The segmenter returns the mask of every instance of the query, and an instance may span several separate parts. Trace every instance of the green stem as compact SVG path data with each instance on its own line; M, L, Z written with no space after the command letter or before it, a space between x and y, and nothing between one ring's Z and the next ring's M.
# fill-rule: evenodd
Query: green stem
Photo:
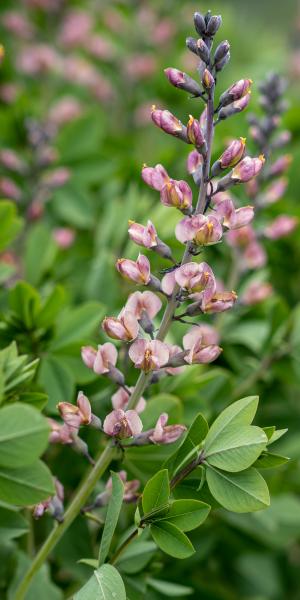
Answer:
M97 482L115 456L116 451L113 445L109 444L99 457L96 462L95 466L88 473L81 483L74 497L65 514L63 522L55 526L32 562L30 567L25 575L16 591L14 600L23 600L33 578L47 558L49 554L76 517L92 492Z

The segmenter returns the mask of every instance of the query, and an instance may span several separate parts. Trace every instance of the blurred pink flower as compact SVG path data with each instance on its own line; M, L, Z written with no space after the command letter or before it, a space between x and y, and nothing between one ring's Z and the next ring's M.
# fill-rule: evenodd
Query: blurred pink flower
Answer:
M52 71L59 71L61 66L61 60L54 48L46 44L35 44L21 50L17 58L17 67L21 72L32 76L45 73Z
M248 286L242 295L240 299L242 304L249 305L254 305L265 300L273 294L273 290L272 286L268 283L254 281Z
M21 199L21 194L22 196L21 190L14 182L14 181L9 178L5 177L1 177L0 180L0 194L4 197L18 201Z
M82 11L72 10L67 13L65 18L62 24L60 35L59 37L61 44L67 48L70 48L82 45L89 39L90 34L93 23L91 14Z
M62 249L67 249L72 246L75 240L76 235L74 230L64 227L66 228L58 228L54 229L53 233L53 237L58 246Z
M82 113L82 106L80 102L74 97L70 96L66 96L59 99L50 109L48 117L51 123L54 123L55 126L59 126L69 122L79 117Z
M263 233L266 237L272 240L276 240L288 235L296 228L298 224L298 220L296 217L292 217L287 215L280 215L266 227L264 228Z

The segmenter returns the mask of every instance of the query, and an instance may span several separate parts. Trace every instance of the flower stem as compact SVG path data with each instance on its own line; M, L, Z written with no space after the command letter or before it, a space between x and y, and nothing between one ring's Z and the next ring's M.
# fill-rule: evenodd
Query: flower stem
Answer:
M55 526L35 557L15 593L14 600L23 600L33 578L45 561L50 553L74 520L87 500L94 488L97 482L115 456L116 450L110 443L98 458L94 467L88 473L81 483L74 497L65 514L63 522Z

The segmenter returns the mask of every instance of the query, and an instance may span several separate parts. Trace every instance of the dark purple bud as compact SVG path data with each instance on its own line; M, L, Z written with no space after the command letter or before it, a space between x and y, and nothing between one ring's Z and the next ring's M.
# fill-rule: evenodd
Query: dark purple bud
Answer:
M250 88L252 83L252 79L241 79L228 88L220 97L220 103L222 106L226 106L237 100L239 100L250 93Z
M233 140L220 157L213 165L211 171L212 176L216 176L224 169L228 168L233 167L241 160L245 152L245 148L246 138L238 138L240 139Z
M154 332L154 324L152 320L150 318L146 310L142 310L141 316L139 322L141 327L147 334L152 335Z
M170 83L175 87L181 89L190 93L194 96L198 96L202 95L201 89L198 83L187 74L177 69L173 68L168 68L164 71Z
M227 65L230 59L230 52L228 52L222 59L215 64L216 71L219 72Z
M188 37L187 39L186 37L186 45L189 50L198 56L198 52L197 41L196 39L192 37Z
M229 40L225 40L221 42L216 49L214 56L214 62L217 63L223 59L228 53L230 49L230 45L228 41Z
M215 82L214 78L208 69L205 69L203 73L202 80L203 85L205 89L210 89L214 86Z
M197 51L198 55L204 63L208 64L210 60L210 53L209 49L203 39L198 39L196 44L197 46Z
M211 16L208 21L206 33L210 36L214 36L216 34L222 23L222 19L221 15L217 15L215 16Z
M200 13L199 12L195 12L194 15L194 25L197 32L200 36L204 35L206 32L206 24L204 16Z
M219 120L223 120L235 114L240 112L245 109L248 105L250 100L250 92L245 96L244 96L239 100L236 101L232 103L227 106L221 108L218 115Z

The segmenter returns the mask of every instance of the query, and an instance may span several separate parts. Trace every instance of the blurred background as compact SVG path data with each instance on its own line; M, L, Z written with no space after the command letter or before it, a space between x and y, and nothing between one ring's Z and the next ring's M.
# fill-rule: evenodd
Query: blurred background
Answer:
M116 257L136 258L137 250L127 237L128 218L144 224L149 217L157 227L159 235L180 257L181 246L174 238L174 227L180 218L176 211L167 211L159 202L158 194L145 186L140 175L143 162L151 166L161 162L175 179L186 179L186 159L190 149L154 127L150 118L152 104L171 110L184 122L201 112L196 100L170 86L162 70L173 66L195 76L196 58L185 49L185 37L193 34L193 13L197 10L223 14L223 26L217 40L228 39L231 45L231 60L218 79L219 94L239 78L253 79L250 111L260 113L259 84L271 70L285 77L288 107L279 126L293 134L287 151L294 156L288 172L288 186L282 198L257 218L261 228L281 213L300 218L299 188L300 132L300 5L294 0L199 2L176 0L121 1L81 0L14 0L0 3L0 40L4 48L0 77L0 196L13 202L16 209L12 244L0 232L0 343L2 348L15 338L20 353L41 359L33 386L49 396L46 413L54 416L58 400L73 401L77 390L84 387L99 415L107 413L110 388L81 364L80 345L90 343L103 343L105 339L98 326L103 314L117 315L131 289L114 271ZM292 457L290 463L266 474L273 498L270 509L249 516L216 511L205 526L191 536L198 553L189 561L176 562L158 553L148 566L148 586L139 574L126 573L130 599L160 600L163 596L209 600L300 600L299 395L300 373L300 276L300 233L296 228L287 238L263 241L267 258L258 273L258 281L271 283L273 292L262 302L236 308L220 322L222 357L214 365L192 368L189 373L154 385L154 396L166 403L172 421L189 423L199 409L210 419L236 397L259 393L262 401L257 421L289 429L288 435L277 444L279 453ZM76 522L54 552L51 568L54 584L43 583L43 600L65 598L89 575L88 568L75 562L84 556L92 556L94 540L82 519ZM17 305L11 291L19 280L26 281L27 303L42 302L55 292L56 304L43 331L33 315L30 327L20 308L17 321L10 316ZM86 466L78 459L75 465L72 453L65 448L49 451L49 463L70 494ZM213 156L217 159L229 138L248 135L247 110L217 127ZM6 591L16 560L16 545L11 543L0 549L0 596L14 598ZM205 256L221 280L229 278L231 266L230 247L208 249ZM132 452L126 470L144 481L150 475L144 459ZM50 525L47 518L36 527L37 542L42 539ZM257 273L251 268L238 284L242 291ZM169 587L150 585L155 574L171 583ZM172 342L180 343L183 332L180 323L172 332ZM250 202L239 189L238 195L242 203ZM133 517L129 507L123 526ZM154 261L154 270L158 274L161 264ZM256 150L249 136L250 153ZM185 594L175 583L186 585ZM92 434L88 445L96 444ZM134 371L128 375L134 383Z

